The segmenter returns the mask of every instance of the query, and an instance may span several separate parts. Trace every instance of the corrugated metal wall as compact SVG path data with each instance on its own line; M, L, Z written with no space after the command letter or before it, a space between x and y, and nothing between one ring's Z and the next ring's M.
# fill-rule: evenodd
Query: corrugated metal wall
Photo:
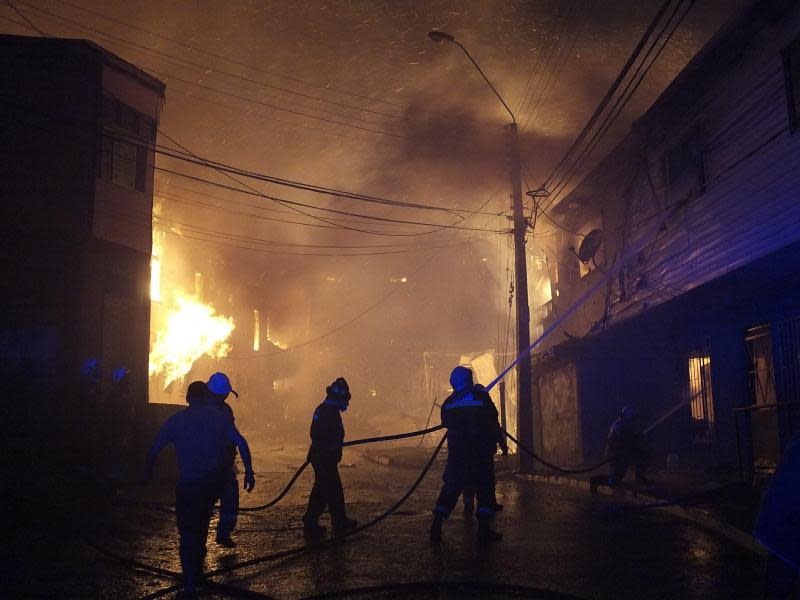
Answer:
M704 181L695 181L694 189L667 184L664 172L658 173L659 155L664 155L677 136L668 136L665 146L650 154L658 176L655 190L643 185L632 186L628 203L631 208L626 241L633 244L647 227L634 231L636 223L657 221L670 214L664 227L638 258L636 274L646 278L635 297L651 306L663 302L800 239L800 133L790 132L781 50L800 33L800 24L796 16L792 23L782 25L780 36L768 36L766 31L745 50L749 53L720 82L707 92L701 105L687 108L686 119L694 124L699 123ZM654 197L654 192L667 200L666 209L662 208L662 198Z

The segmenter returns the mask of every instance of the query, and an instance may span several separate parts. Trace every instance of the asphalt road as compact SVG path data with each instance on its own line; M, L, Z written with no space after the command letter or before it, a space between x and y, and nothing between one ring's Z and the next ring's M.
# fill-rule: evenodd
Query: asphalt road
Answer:
M477 524L457 510L445 525L443 543L433 546L427 537L431 509L438 490L442 466L439 462L399 512L348 541L230 572L214 580L244 591L205 590L206 598L259 596L292 599L320 596L332 598L622 598L707 599L760 598L763 560L713 533L659 510L619 511L620 500L565 487L531 483L508 476L498 481L498 497L505 507L494 523L505 539L488 547L476 544ZM3 554L5 597L114 598L174 597L174 593L158 594L176 583L170 576L154 574L149 567L179 572L174 514L156 502L172 500L167 484L145 490L132 486L92 502L66 497L41 498L17 515ZM341 471L351 516L363 522L383 512L410 487L425 460L424 451L372 447L347 451ZM304 545L300 520L310 487L311 473L304 474L284 501L273 509L241 515L233 551L216 546L210 537L206 571L235 566L242 561ZM257 476L257 490L242 498L243 506L266 502L284 485L303 458L303 447L277 449L255 445L254 454ZM100 553L98 548L141 563L137 568ZM390 458L390 464L379 464L381 455Z

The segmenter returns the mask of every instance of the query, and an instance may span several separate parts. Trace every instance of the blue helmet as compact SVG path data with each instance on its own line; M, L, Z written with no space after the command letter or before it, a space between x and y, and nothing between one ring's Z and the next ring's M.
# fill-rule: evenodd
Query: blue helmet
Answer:
M454 391L459 391L473 387L473 375L471 370L463 366L458 366L451 372L450 379L450 383Z

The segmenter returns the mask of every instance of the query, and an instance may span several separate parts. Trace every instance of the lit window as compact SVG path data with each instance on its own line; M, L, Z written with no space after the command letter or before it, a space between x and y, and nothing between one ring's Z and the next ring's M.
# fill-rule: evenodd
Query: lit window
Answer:
M707 352L697 353L689 358L688 368L689 380L689 397L692 421L696 431L695 441L711 441L715 419L711 373L711 357Z
M800 38L796 38L783 52L787 96L790 125L794 131L800 124Z

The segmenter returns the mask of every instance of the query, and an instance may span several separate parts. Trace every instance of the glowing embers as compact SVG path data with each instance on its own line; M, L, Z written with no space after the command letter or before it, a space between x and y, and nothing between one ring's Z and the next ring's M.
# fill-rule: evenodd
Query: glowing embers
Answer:
M199 358L204 355L219 358L227 356L231 348L228 341L235 326L231 318L216 314L212 306L201 303L197 298L190 296L177 296L165 319L164 324L158 331L150 353L149 368L150 378L163 374L163 388L166 389L171 383L184 377Z

